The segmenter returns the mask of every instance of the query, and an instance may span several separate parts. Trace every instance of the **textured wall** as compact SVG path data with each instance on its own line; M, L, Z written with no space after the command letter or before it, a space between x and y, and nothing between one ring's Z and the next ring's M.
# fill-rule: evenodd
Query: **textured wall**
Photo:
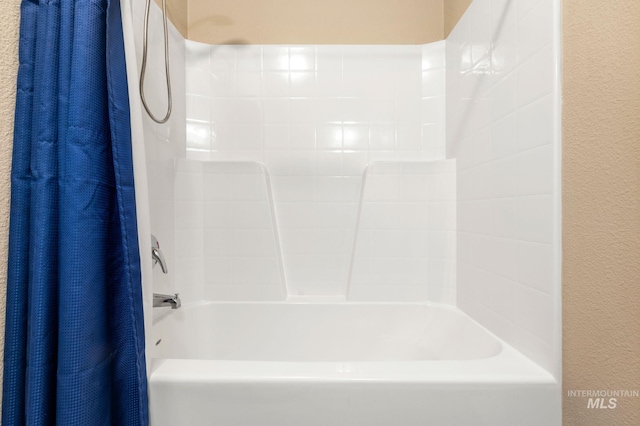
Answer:
M640 389L640 221L640 27L638 23L640 4L637 0L619 0L608 2L576 0L563 0L563 210L564 268L563 272L564 330L564 420L567 425L640 425L640 398L619 399L616 410L586 409L586 398L566 397L566 390L581 389Z
M0 25L0 51L4 53L0 57L0 189L0 383L2 375L2 361L4 350L4 334L5 312L7 245L9 214L9 202L11 157L13 134L13 128L17 66L18 29L19 25L19 0L2 0L0 4L0 16L2 16L2 25ZM2 392L0 386L0 398Z
M465 12L468 7L472 2L472 0L444 0L444 6L443 10L444 20L444 36L445 38L449 35Z
M267 44L423 44L443 39L443 0L298 0L190 0L188 7L188 39L213 44L236 43Z

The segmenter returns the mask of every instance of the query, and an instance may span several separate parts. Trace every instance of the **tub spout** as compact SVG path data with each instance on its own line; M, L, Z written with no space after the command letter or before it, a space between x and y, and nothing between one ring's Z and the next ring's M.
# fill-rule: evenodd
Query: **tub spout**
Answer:
M171 307L171 309L179 309L181 306L181 301L178 293L171 295L163 294L159 294L153 293L153 307Z

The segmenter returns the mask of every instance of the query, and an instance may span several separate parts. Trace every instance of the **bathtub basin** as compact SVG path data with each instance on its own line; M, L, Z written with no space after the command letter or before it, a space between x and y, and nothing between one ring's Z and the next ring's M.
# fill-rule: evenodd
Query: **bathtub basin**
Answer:
M177 311L168 311L156 319L153 328L155 346L151 351L149 385L151 425L297 426L334 425L342 426L379 425L549 425L560 424L559 384L551 375L480 326L456 308L423 303L358 303L209 302L185 306Z

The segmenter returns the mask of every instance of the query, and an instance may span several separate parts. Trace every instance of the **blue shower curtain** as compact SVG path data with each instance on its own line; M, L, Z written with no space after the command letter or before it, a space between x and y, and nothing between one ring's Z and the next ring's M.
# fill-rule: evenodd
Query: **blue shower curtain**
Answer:
M20 56L13 157L2 417L2 425L143 425L148 423L140 262L138 250L127 84L119 0L23 0L21 7Z

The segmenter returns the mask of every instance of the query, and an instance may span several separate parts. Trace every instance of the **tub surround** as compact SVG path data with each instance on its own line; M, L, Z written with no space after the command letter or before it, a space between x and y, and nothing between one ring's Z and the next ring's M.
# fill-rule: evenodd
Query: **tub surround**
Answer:
M372 207L359 199L361 193L390 190L393 181L379 181L380 189L361 187L365 165L373 161L425 161L456 157L455 199L448 195L445 200L456 200L456 224L441 221L436 230L429 218L438 218L438 212L427 213L426 230L439 237L441 253L426 253L430 270L416 271L415 277L431 277L440 302L455 303L518 348L557 374L559 370L559 325L558 230L558 107L556 2L549 0L525 4L506 2L491 8L489 0L474 1L447 41L418 46L212 46L186 40L183 70L176 71L176 84L185 83L184 114L187 137L179 127L149 128L148 136L173 143L148 144L148 153L158 171L151 183L151 198L156 197L158 227L167 228L166 241L175 244L177 234L183 248L200 245L197 230L177 230L175 214L191 210L175 201L199 185L184 185L179 193L171 193L182 178L173 159L213 161L246 161L264 164L269 172L277 237L281 248L281 278L289 296L345 297L350 279L354 297L369 300L389 298L391 293L369 284L367 296L360 293L358 264L353 263L358 217ZM277 292L265 297L264 286L241 296L205 291L205 269L205 259L188 258L186 251L167 256L176 260L176 282L166 282L160 292L183 292L185 302L210 299L237 300L251 293L259 301L283 296ZM410 246L410 233L403 233L396 206L374 212L381 226L375 230L382 246ZM396 294L406 293L400 300L428 299L429 289L416 292L406 289L411 277L395 278ZM149 83L159 87L160 66ZM388 275L393 276L393 262L389 261Z
M274 206L270 172L265 166L257 162L244 161L206 162L181 159L176 161L175 183L176 187L175 215L176 227L176 277L185 296L192 301L196 295L207 300L284 300L290 292L287 286L278 225Z
M155 235L160 243L168 264L168 268L175 273L163 274L159 268L153 268L150 274L153 281L152 290L146 297L150 304L152 292L171 294L178 292L175 279L176 254L175 247L175 222L174 159L185 155L186 135L185 122L186 118L185 87L185 54L184 39L173 23L168 21L171 80L173 95L173 112L168 122L163 125L153 122L143 110L141 124L144 140L144 159L137 158L145 163L147 171L147 192L149 200L149 223L140 229L150 229L150 233ZM166 110L167 100L163 51L162 14L161 9L152 4L150 11L149 52L145 85L145 95L149 105L156 114ZM136 50L137 65L139 71L142 57L142 35L145 1L133 1L129 3L133 24L133 34ZM150 241L150 235L141 235L138 240ZM147 258L149 251L141 254L144 262ZM134 139L134 144L142 142ZM137 94L137 85L133 93Z
M335 397L308 398L326 387L341 401L358 401L357 406L339 404L320 421L375 424L393 413L403 413L402 423L457 419L464 424L482 418L492 424L512 424L523 416L534 424L560 424L559 352L559 215L557 87L557 1L549 0L521 3L478 0L471 5L448 41L419 46L232 45L212 46L184 40L183 70L177 73L185 88L183 127L147 128L147 151L159 172L150 180L151 224L168 227L165 237L174 247L175 273L167 283L157 279L158 293L182 293L183 309L154 313L153 333L190 315L190 308L207 305L216 315L277 305L271 315L301 326L301 337L322 326L296 317L290 309L301 306L310 313L324 304L340 319L338 311L368 299L405 311L399 301L426 305L428 300L451 305L460 317L486 328L503 350L478 359L436 360L405 349L422 360L409 360L406 354L365 362L354 352L339 352L326 359L304 356L278 360L282 353L261 357L259 347L237 347L234 352L203 355L206 359L178 359L165 350L179 332L149 342L151 363L150 388L158 420L171 417L161 409L177 397L185 414L207 420L212 406L218 418L249 425L258 416L278 425L289 421L263 407L290 408L292 423L313 424L313 414ZM457 332L445 323L431 331L450 338ZM385 405L380 397L398 389L399 400ZM193 391L221 404L202 406ZM439 401L423 413L425 400ZM232 324L216 333L235 333ZM151 82L163 94L160 77ZM222 320L208 317L201 321L218 323ZM344 316L344 331L351 327ZM287 330L283 323L275 332Z
M207 300L279 300L303 297L329 297L335 300L404 301L426 300L449 304L455 304L455 160L418 162L386 161L373 162L364 170L354 202L343 206L336 202L287 201L285 209L274 202L274 192L279 189L266 165L251 161L202 161L183 159L176 161L176 273L181 290L193 301L196 295ZM332 243L340 248L341 257L334 252L317 256L308 255L314 242L327 251ZM315 293L300 287L300 279L313 280ZM333 281L329 281L335 268L335 258L341 268ZM336 232L335 228L347 225L345 233ZM302 259L305 263L300 270L296 269ZM340 221L349 218L346 224Z
M457 159L457 273L458 307L560 378L561 353L560 298L560 177L559 2L550 0L527 2L475 0L447 39L447 152Z
M452 221L442 223L444 203L452 203L456 184L400 187L399 174L422 175L424 184L433 173L399 168L397 173L378 173L379 167L367 169L367 163L444 160L444 42L414 46L215 46L186 41L186 71L187 159L223 162L252 161L264 165L269 173L288 296L345 296L350 277L357 281L353 295L361 300L382 300L390 296L395 300L427 300L429 273L438 289L431 292L434 301L451 303L455 298L454 280L435 282L453 268L455 227ZM216 287L201 266L199 272L190 267L190 279L197 273L204 275L206 293L215 300L238 300L232 294ZM426 240L418 247L412 229L425 235L429 231L440 247L433 246L430 254L426 253ZM266 287L263 280L242 283L255 300L266 300L257 296ZM421 224L413 226L398 203L403 201L393 192L407 196L404 208L412 208ZM215 275L232 275L232 256L218 259L220 267ZM363 286L362 273L382 276L382 281ZM362 259L375 257L378 271L363 269ZM363 226L358 251L354 254L354 241L358 224ZM197 260L192 257L186 261L192 266L212 264L206 260ZM234 227L235 239L253 230ZM195 240L185 245L200 245L197 231L191 230ZM366 169L375 174L362 186ZM431 203L432 220L428 218L426 201ZM418 212L416 202L423 202L423 212ZM401 248L413 247L400 256ZM406 273L399 273L401 262ZM449 173L456 167L450 162ZM353 264L356 254L360 263Z
M347 299L353 301L418 301L423 300L455 306L456 295L455 280L455 160L439 161L383 161L371 163L365 170L363 181L346 292Z

